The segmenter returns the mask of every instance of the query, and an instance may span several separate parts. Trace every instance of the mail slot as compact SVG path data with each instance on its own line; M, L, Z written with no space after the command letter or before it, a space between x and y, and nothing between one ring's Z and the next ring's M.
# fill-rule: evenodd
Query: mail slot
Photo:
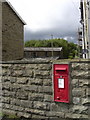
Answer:
M67 64L54 64L53 67L53 75L54 89L54 101L61 102L69 103L69 65Z

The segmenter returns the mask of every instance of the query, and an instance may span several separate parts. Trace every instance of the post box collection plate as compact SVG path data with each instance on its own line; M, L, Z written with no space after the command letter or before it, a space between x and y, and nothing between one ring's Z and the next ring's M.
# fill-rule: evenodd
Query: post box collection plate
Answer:
M69 103L69 65L67 64L54 64L53 67L53 79L54 85L53 83L54 87L54 101L61 102Z
M64 88L64 79L63 78L59 78L58 81L58 88Z

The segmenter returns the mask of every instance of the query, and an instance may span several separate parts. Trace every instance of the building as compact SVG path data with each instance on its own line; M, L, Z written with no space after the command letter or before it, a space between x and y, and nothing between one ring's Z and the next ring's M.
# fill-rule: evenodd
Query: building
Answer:
M2 61L2 12L0 12L0 61ZM0 1L0 11L2 11L2 3Z
M79 48L83 50L80 51L82 55L82 58L86 59L90 58L90 0L81 0L80 3L81 17L81 21L80 21L82 26L78 33L79 33L79 44L81 48Z
M54 48L50 47L52 48L48 47L26 47L28 48L24 48L24 57L27 58L47 58L49 57L58 58L56 57L61 58L63 57L62 48L63 47Z
M5 0L0 0L0 9L2 9L2 13L1 11L2 17L2 34L1 32L2 36L2 60L7 61L13 60L22 59L24 54L24 28L25 22L23 20L16 11L10 3L11 2L9 2Z
M89 7L88 8L89 12L88 13L88 31L89 35L88 33L89 37L89 60L90 58L90 0L88 2Z

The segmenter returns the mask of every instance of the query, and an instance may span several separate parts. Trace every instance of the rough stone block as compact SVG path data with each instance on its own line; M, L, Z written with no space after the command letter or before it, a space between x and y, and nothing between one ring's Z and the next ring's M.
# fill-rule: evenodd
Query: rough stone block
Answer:
M86 96L90 97L90 88L87 88L86 91Z
M3 76L1 80L2 80L2 84L4 82L10 82L10 77L6 76Z
M64 118L64 113L63 112L59 112L47 111L46 114L46 116L51 117L57 117Z
M22 77L32 77L32 70L26 70L28 69L24 70L26 69L22 70L13 70L11 74L11 76L16 77L14 76L19 77L21 76Z
M10 104L13 105L19 106L23 108L32 108L32 102L27 100L22 100L16 99L12 99Z
M10 83L16 83L17 79L16 77L11 77L10 75Z
M76 89L78 88L74 88L72 91L72 95L75 97L81 97L79 96L84 97L85 97L85 89L81 88Z
M20 84L27 84L29 79L29 78L24 77L21 77L17 78L17 83Z
M2 107L2 108L7 109L11 109L12 105L5 103L4 103Z
M32 113L37 115L41 115L45 116L45 111L36 109L34 109L33 108Z
M24 72L23 70L13 70L11 74L11 76L16 77L23 76Z
M85 105L90 105L90 99L88 98L82 98L82 104Z
M32 111L32 109L30 108L26 108L23 110L27 113L31 113Z
M38 93L44 93L43 88L42 86L38 86Z
M43 92L48 94L52 94L53 90L52 89L52 85L51 87L49 86L43 86Z
M32 117L32 119L41 120L47 120L49 119L45 116L37 115L33 114Z
M26 66L25 64L14 64L13 66L13 70L25 70Z
M10 98L10 104L13 105L20 106L21 102L21 100L20 100L16 98L17 99L13 98Z
M2 90L9 90L10 92L10 84L5 83L7 84L2 84Z
M4 103L8 103L9 105L10 101L10 98L8 97L2 97L2 102Z
M81 104L81 100L80 97L73 97L73 104Z
M38 70L51 70L52 66L51 64L40 64L36 67L38 67Z
M68 112L69 110L69 106L71 105L67 104L68 105L61 103L56 104L58 103L51 103L50 106L50 110L54 112L59 112L57 111L62 112Z
M36 85L24 85L26 86L22 86L22 89L26 91L35 92L39 91L38 90L38 86Z
M6 114L7 115L16 115L16 111L11 110L7 109L2 109L2 113Z
M30 93L29 96L29 100L34 101L43 101L44 96L42 95L44 94L34 93Z
M10 109L13 110L18 111L16 112L20 111L18 112L23 112L24 111L24 107L16 106L17 105L12 105Z
M3 67L2 72L2 76L8 76L6 75L10 76L11 74L11 70L9 69L4 69Z
M31 70L26 68L23 74L23 76L28 77L33 77L33 72L31 68Z
M47 110L49 110L50 109L49 104L44 102L41 102L37 101L39 102L35 101L34 104L34 106L32 106L36 109Z
M29 113L22 112L18 112L17 115L18 117L31 118L31 114Z
M39 79L35 78L37 79L30 79L30 80L29 84L34 85L43 85L43 79Z
M87 79L81 79L83 80L79 79L79 86L82 87L86 87L90 86L90 81Z
M88 71L80 71L76 70L78 71L72 71L71 76L73 77L71 78L78 79L89 79L90 77L90 72Z
M35 70L38 69L39 65L38 67L38 64L27 64L26 67L28 70L35 69Z
M84 114L88 115L88 107L86 106L79 105L75 105L71 108L70 112L71 110L71 113L80 114Z
M46 86L51 86L52 84L52 79L44 79L43 81L43 85Z
M80 70L87 71L89 68L89 64L87 63L73 63L72 65L72 69L75 70Z
M71 83L73 88L76 87L78 88L79 86L79 80L77 79L72 79Z
M12 64L2 64L2 69L11 69L12 68Z
M32 108L32 102L27 100L21 100L21 101L20 105L25 108L27 107L28 108Z
M10 84L10 91L11 91L15 92L21 89L21 86L20 85L15 83L16 84Z
M51 78L50 73L50 71L40 71L36 70L38 71L34 71L34 77L37 78Z
M67 120L69 119L64 119L60 117L49 117L49 119L47 120Z
M86 120L84 119L88 120L88 115L78 114L66 113L65 116L66 119L69 119L67 118L72 119L83 120L81 119Z
M52 95L44 95L44 101L47 102L52 102L54 99Z
M3 76L2 78L2 82L9 82L7 83L11 82L9 83L15 83L17 79L16 77L7 76Z
M9 91L5 90L2 91L2 96L7 97L15 97L16 95L16 93L14 92Z
M16 94L16 98L18 99L27 100L28 98L28 93L24 91L18 91Z

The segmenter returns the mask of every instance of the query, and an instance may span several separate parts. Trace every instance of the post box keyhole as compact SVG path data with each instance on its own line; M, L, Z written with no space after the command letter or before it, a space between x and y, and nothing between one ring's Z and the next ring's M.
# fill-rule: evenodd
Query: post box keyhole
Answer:
M57 97L57 100L60 100L60 97Z

